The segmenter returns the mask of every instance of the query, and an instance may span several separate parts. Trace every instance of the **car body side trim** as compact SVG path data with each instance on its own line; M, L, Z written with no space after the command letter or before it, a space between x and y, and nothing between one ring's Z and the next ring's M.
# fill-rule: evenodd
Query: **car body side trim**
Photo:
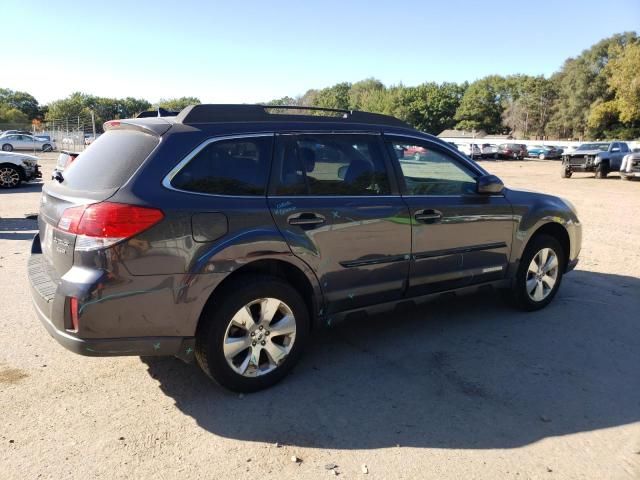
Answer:
M508 245L504 242L496 242L492 243L482 244L463 247L459 247L451 249L437 250L426 252L421 252L413 254L412 256L414 260L419 260L424 259L444 256L463 253L468 253L478 251L489 250L499 248L503 248Z
M401 254L399 255L387 256L383 257L368 259L360 260L356 260L346 261L340 262L340 265L346 268L351 268L363 266L376 265L388 263L393 263L401 261L410 259L410 254Z

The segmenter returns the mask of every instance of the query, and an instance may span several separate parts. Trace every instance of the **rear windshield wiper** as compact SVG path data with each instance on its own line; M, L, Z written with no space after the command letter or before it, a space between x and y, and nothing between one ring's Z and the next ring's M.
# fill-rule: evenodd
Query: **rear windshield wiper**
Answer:
M61 183L65 180L64 179L61 172L60 171L56 171L53 175L53 179Z

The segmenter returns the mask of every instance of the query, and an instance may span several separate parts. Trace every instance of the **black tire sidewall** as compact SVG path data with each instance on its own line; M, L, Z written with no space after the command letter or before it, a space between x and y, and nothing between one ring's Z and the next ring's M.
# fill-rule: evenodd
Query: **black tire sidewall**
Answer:
M6 144L2 146L2 151L9 152L13 151L13 147L9 144ZM5 147L9 147L10 148L5 148Z
M272 386L283 378L291 369L299 359L308 340L310 328L309 313L305 302L296 289L278 277L262 276L244 276L241 282L234 282L233 288L226 288L221 296L215 296L213 302L205 308L201 322L205 322L201 328L199 327L196 339L196 357L201 367L211 378L224 387L237 392L252 392ZM291 309L296 320L296 338L291 351L285 361L273 371L265 375L257 377L243 377L231 369L224 356L222 347L226 330L231 319L240 308L254 300L266 297L276 298L287 304ZM221 298L221 304L216 303L215 298Z
M534 237L527 246L520 262L512 292L516 304L523 309L529 311L534 311L545 307L551 302L559 290L563 276L563 267L566 263L566 255L560 243L556 238L545 234L541 234ZM555 252L558 259L559 266L557 279L553 289L547 297L541 301L537 302L530 298L527 292L526 285L526 278L529 265L535 255L543 248L550 248Z

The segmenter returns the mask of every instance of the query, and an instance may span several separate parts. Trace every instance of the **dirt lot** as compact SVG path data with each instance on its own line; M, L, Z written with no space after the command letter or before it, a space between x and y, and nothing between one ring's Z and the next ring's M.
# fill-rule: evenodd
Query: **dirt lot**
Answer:
M185 479L325 478L334 474L325 465L336 464L339 478L484 478L573 478L596 479L640 478L640 182L625 182L618 179L598 180L583 173L562 181L557 161L519 162L483 162L509 185L563 195L576 205L584 225L584 242L579 269L567 276L554 303L544 311L524 315L508 308L493 294L437 301L417 310L351 323L317 335L310 350L291 376L271 390L241 397L212 385L196 367L174 359L86 358L67 352L50 338L35 318L30 303L25 269L34 223L23 216L38 209L39 185L0 194L0 283L4 308L0 320L0 479L124 478ZM54 162L42 159L47 177Z

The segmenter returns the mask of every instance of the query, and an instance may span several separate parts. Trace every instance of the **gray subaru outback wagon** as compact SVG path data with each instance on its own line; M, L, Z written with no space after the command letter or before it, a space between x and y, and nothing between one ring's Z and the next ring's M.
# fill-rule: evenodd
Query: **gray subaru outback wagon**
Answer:
M106 122L104 133L61 174L42 188L38 234L34 237L28 269L35 311L49 333L68 349L85 356L172 355L188 361L194 358L209 376L230 390L253 391L272 385L284 376L298 360L312 331L356 314L390 308L399 302L422 302L431 296L492 286L503 290L514 305L528 311L544 307L555 297L564 274L575 267L581 244L581 225L571 204L554 196L506 189L500 181L445 142L418 131L392 117L355 111L345 111L280 107L275 111L260 105L197 105L169 115Z

